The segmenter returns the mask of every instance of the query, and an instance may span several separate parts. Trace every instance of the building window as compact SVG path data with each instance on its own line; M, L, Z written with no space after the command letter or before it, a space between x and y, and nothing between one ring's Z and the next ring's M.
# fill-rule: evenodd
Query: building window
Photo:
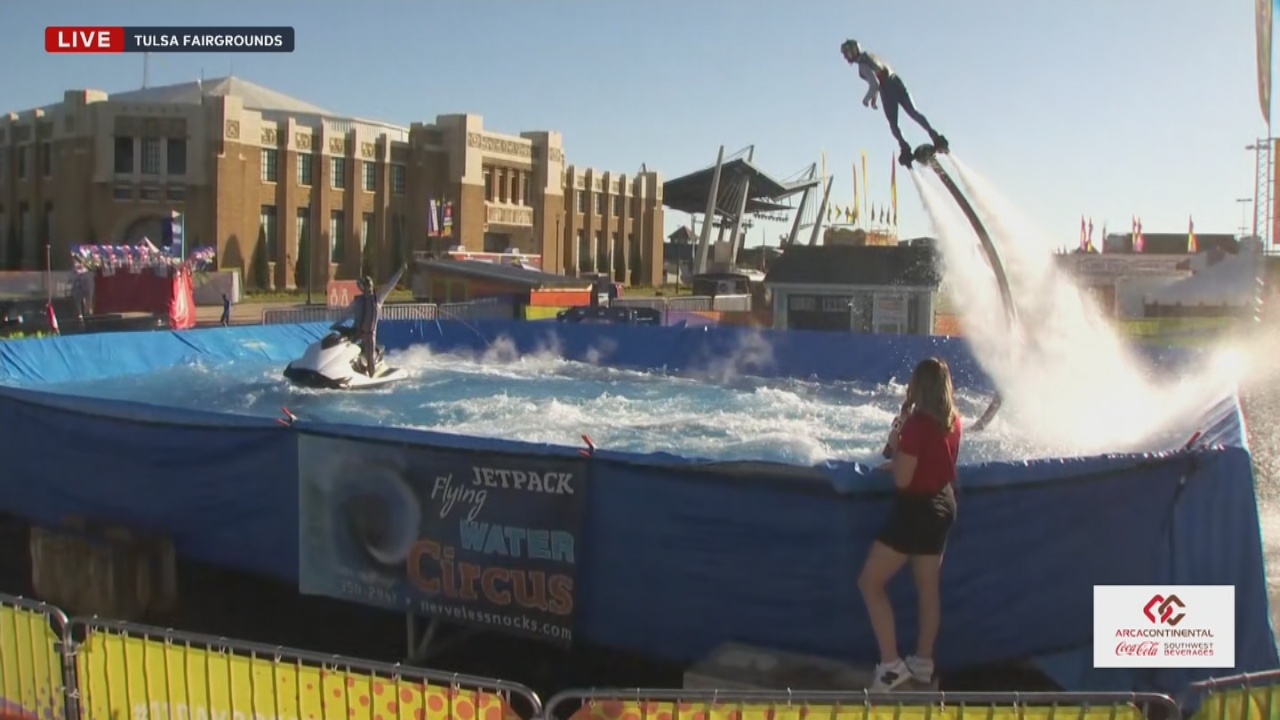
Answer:
M612 212L615 217L622 216L622 211L623 199L621 195L614 195L612 198Z
M116 200L127 201L132 199L132 188L129 186L124 186L122 185L113 187L113 199Z
M298 184L302 186L311 186L313 183L314 155L307 153L297 155L297 166Z
M346 184L345 179L346 159L336 157L331 159L331 187L334 189L346 189Z
M278 162L279 158L277 149L263 148L261 151L261 180L264 182L274 183L278 182Z
M166 170L168 176L185 176L187 172L187 142L185 138L172 138L167 140Z
M633 197L631 201L631 217L635 217L640 215L640 203L638 197Z
M332 210L330 216L329 239L329 259L330 263L339 263L342 259L345 242L344 231L344 213L340 210Z
M504 169L500 171L498 183L499 201L503 203L507 203L514 200L508 193L509 187L509 178L515 174L511 171Z
M42 175L47 178L52 176L53 155L52 150L52 143L46 142L40 145Z
M577 190L577 212L581 214L586 213L586 195L584 190Z
M277 208L273 205L262 205L260 211L260 240L263 244L268 262L273 262L277 261L278 242Z
M25 181L27 178L27 147L19 147L16 153L17 161L17 174L19 179Z
M510 175L510 191L509 193L510 203L517 204L521 202L521 198L519 190L519 180L520 174L513 170Z
M130 137L116 137L114 143L114 159L113 164L115 174L133 174L134 168L134 138Z
M589 244L584 230L577 230L578 259L578 272L591 271L590 257L591 256Z
M375 233L375 217L374 213L363 213L362 218L362 226L360 242L362 253L369 243L374 237Z
M390 168L390 176L393 195L405 195L405 165L393 164Z
M145 187L140 189L139 194L140 200L150 202L158 202L160 199L160 189L157 187Z
M160 140L157 138L143 138L142 142L141 161L141 173L147 175L159 175L161 166L160 149Z
M605 197L602 193L595 193L595 215L604 215Z
M531 187L530 178L527 174L522 177L522 191L521 196L523 200L522 204L526 206L532 206L531 193Z
M167 199L171 201L185 201L185 185L174 185L172 184L167 186L166 191Z
M376 190L377 168L376 164L371 161L367 161L362 164L363 172L363 189L367 192L373 192Z
M484 194L484 198L486 202L492 201L494 197L492 171L488 168L484 168L483 172Z

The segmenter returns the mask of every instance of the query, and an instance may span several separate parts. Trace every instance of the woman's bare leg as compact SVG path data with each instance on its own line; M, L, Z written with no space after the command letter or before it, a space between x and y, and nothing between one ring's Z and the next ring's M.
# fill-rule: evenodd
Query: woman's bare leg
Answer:
M895 631L893 610L885 589L887 581L901 569L907 560L907 556L900 553L877 540L872 546L865 565L858 579L858 585L868 610L869 617L879 648L881 663L890 663L899 659Z
M932 659L935 644L940 625L940 570L943 558L940 554L929 556L914 556L910 557L919 603L919 631L916 655L923 659Z

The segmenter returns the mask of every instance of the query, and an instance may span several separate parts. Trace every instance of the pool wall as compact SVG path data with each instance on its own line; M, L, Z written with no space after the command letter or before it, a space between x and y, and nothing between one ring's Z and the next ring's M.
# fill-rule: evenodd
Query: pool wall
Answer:
M1212 413L1191 420L1162 453L974 464L961 468L960 514L944 567L944 620L937 659L943 668L1032 657L1066 689L1179 691L1193 681L1227 672L1203 669L1099 670L1092 668L1092 585L1235 585L1236 672L1263 670L1280 665L1270 624L1261 534L1250 458L1236 399L1226 397ZM7 465L0 477L0 511L52 525L75 513L168 534L183 556L296 581L299 569L298 442L307 433L518 454L575 456L578 449L365 426L298 424L40 392L40 384L150 372L190 359L258 358L285 363L326 330L322 324L48 338L0 343L0 444ZM739 641L863 662L874 661L875 645L854 580L892 499L888 475L837 461L809 469L764 463L709 463L667 455L601 451L593 457L577 590L576 635L594 642L689 661L726 641ZM568 358L671 372L902 381L919 358L932 353L948 358L958 385L981 388L990 384L961 339L747 330L738 328L601 326L489 321L384 323L379 337L391 350L424 343L443 351L554 351ZM914 595L907 573L890 585L902 639L915 636ZM1155 363L1178 363L1181 351L1150 349ZM1202 435L1193 450L1178 449L1195 431Z

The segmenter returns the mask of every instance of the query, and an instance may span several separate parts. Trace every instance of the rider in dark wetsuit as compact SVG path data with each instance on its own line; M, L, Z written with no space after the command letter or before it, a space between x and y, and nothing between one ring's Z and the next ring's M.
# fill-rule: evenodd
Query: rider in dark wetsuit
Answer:
M924 116L916 108L904 83L891 67L877 56L863 50L857 41L850 39L841 44L841 53L849 64L857 64L860 76L867 82L868 90L863 99L863 105L876 109L878 95L893 136L899 143L901 151L899 162L909 168L912 161L912 147L903 137L899 127L898 118L899 107L927 131L936 150L944 153L949 151L949 145L945 137L935 131Z
M376 333L380 310L380 304L371 278L364 276L358 280L357 285L362 294L355 299L353 324L355 332L359 340L364 360L364 371L372 378L376 371Z

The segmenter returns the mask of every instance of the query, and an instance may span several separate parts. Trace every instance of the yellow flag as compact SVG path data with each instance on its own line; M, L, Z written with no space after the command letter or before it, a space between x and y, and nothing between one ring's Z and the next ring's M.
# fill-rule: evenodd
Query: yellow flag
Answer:
M823 148L821 152L821 177L825 184L826 176L826 159L825 148Z
M832 209L833 207L835 217L838 218L842 215L841 207L836 203L832 203Z
M865 149L861 152L862 166L862 173L864 192L869 191L870 186L869 177L867 170L867 159ZM872 221L874 221L874 214L872 211ZM868 207L870 210L870 203L868 200Z
M852 217L851 222L855 223L858 222L860 213L859 212L860 205L859 196L859 191L857 167L856 163L852 166L853 174L853 180L854 202L852 209Z
M891 156L891 192L892 214L891 220L893 225L897 226L897 219L898 207L896 185L896 164Z

